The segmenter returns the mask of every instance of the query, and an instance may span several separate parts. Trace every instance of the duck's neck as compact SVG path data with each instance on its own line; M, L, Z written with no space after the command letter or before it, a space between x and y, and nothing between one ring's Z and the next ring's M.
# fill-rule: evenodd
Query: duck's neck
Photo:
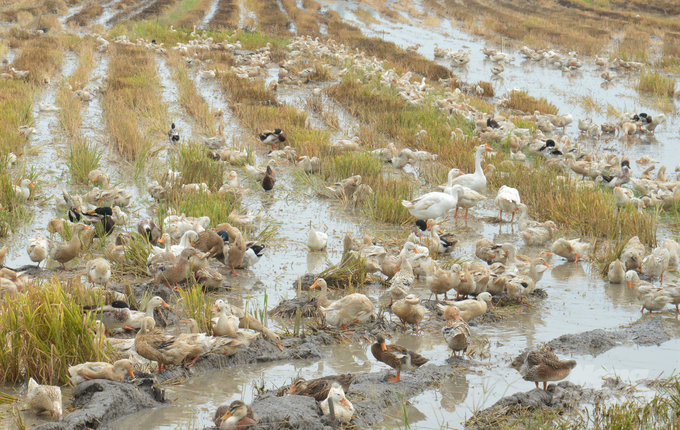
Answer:
M484 176L484 174L483 170L481 166L481 161L483 153L481 151L477 151L476 153L475 160L475 170L474 174Z
M154 317L154 311L157 306L153 303L149 303L149 304L147 307L146 316L149 317Z
M332 303L328 300L327 295L327 286L323 286L320 294L317 299L320 306L325 307L327 307Z

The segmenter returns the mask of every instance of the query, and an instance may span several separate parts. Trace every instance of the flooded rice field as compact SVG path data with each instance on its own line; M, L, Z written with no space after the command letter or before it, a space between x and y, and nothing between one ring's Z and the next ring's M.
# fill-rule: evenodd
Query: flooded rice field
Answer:
M91 280L85 264L99 256L114 261L108 287L139 306L159 294L171 310L150 311L163 331L172 337L187 331L177 321L198 315L207 320L198 323L212 327L206 314L192 308L189 297L146 275L149 247L139 236L115 243L121 232L137 232L138 221L152 219L161 227L165 215L212 216L208 230L225 221L240 224L228 215L233 207L241 214L261 215L262 226L243 230L243 237L265 246L263 256L250 268L210 259L209 266L219 272L218 287L203 294L201 287L179 286L199 296L200 308L222 299L265 325L260 338L229 354L203 354L190 365L181 361L155 377L156 361L145 356L134 363L138 394L111 394L111 409L99 405L96 428L211 429L216 409L237 399L256 409L260 428L278 428L284 418L292 428L322 428L326 423L314 402L296 404L283 395L298 375L307 379L350 373L360 375L346 394L355 407L352 424L359 428L488 428L472 420L511 394L529 392L540 397L539 379L530 380L509 365L524 350L553 350L561 360L576 360L563 376L540 379L551 383L545 405L592 411L596 403L644 402L659 394L659 382L675 376L680 351L680 322L670 296L678 291L678 269L668 266L677 231L677 98L641 94L637 89L640 71L622 71L609 83L600 76L608 68L596 65L593 57L578 57L584 65L564 71L548 61L525 59L521 51L465 32L463 24L428 10L427 4L407 1L410 11L430 16L428 23L405 11L404 1L384 5L401 19L388 19L383 8L368 3L320 0L314 9L305 2L106 3L86 27L60 31L89 42L89 50L61 43L63 53L52 77L31 91L33 133L24 141L17 166L2 170L2 181L31 177L38 191L22 202L18 193L1 202L11 210L26 209L22 221L12 220L12 234L0 241L6 247L5 267L24 272L33 279L16 293L1 288L0 300L28 294L27 290ZM455 232L457 243L449 254L430 251L437 264L464 284L468 263L479 262L479 240L511 245L519 255L534 256L551 249L552 241L527 247L519 220L498 222L498 186L515 181L521 198L541 206L540 188L561 190L555 199L573 198L572 213L529 206L530 213L547 222L546 213L561 217L554 238L580 239L590 243L590 251L575 260L549 254L534 294L523 294L521 304L503 292L492 300L497 306L469 321L470 345L463 357L454 357L442 334L446 322L432 299L431 275L413 278L409 290L428 309L418 331L403 329L391 306L391 280L378 269L360 284L331 289L331 299L338 300L349 293L365 294L376 309L369 321L350 318L347 329L327 326L319 318L273 317L271 311L278 304L297 297L318 296L307 290L317 275L346 261L346 235L371 238L395 257L412 237L415 219L383 202L408 200L435 190L452 167L473 171L473 150L489 141L495 151L482 162L494 164L481 192L487 198L472 208L467 218L456 218L446 210L436 214L441 232ZM47 229L53 218L68 218L62 195L87 197L94 186L129 194L127 221L66 262L69 272L52 256L37 268L26 247L39 234L61 243L63 238ZM629 159L631 181L623 173L610 179L654 203L639 211L623 203L623 209L595 215L592 224L612 224L619 228L599 231L580 218L588 203L613 210L610 187L581 185L581 174L571 173L571 181L555 174L542 176L545 184L522 184L522 169L547 172L557 157L547 157L538 148L550 137L577 161L594 163L605 158L596 154L616 154L607 169L622 172L621 159ZM52 422L49 413L36 416L28 399L27 382L35 368L23 363L17 373L24 378L6 378L0 392L0 423L10 428L82 428L94 392L106 389L71 387L56 373L40 382L61 385L64 421ZM468 93L409 72L402 64L390 85L389 65L327 41L293 38L311 25L332 40L341 24L353 26L361 34L415 50L432 64L442 66L474 89ZM624 255L620 250L650 219L638 269L643 284L611 283L600 275L602 266ZM384 379L396 372L370 351L378 334L428 359L420 369L401 372L401 381L392 383ZM574 122L542 132L542 112L525 119L507 106L517 91L545 99ZM665 115L655 132L580 133L577 120L591 119L594 124L621 123L623 114ZM71 157L80 138L90 144L88 151L99 155L95 166L108 176L108 183L77 183ZM386 147L426 149L439 155L438 162L413 160L396 169L397 152L384 164L360 153ZM327 186L357 174L372 184L368 197L337 197ZM68 106L60 89L87 90L93 97L79 105L79 125L75 135L67 132ZM283 129L295 153L272 159L269 145L258 134L266 130ZM235 23L253 25L264 33L243 31L234 34L211 30L213 18L228 8ZM4 43L3 71L10 70L29 42ZM251 166L271 165L276 173L273 190L263 190L264 180L255 180ZM436 53L441 49L469 52L469 63L457 68ZM481 51L493 48L513 56L500 74L491 72L496 63ZM203 7L193 26L177 30L169 25L184 16L187 7ZM184 191L189 182L171 172L183 166L188 170L179 173L208 183L209 192ZM659 249L667 254L662 278L666 291L649 268ZM319 155L321 172L305 175L300 157ZM131 19L144 8L158 8L156 25ZM328 235L322 250L310 250L310 228ZM650 296L669 298L658 312L640 312ZM404 111L393 116L367 114L364 104L374 96L377 101L373 109ZM504 124L497 139L486 137L488 116ZM90 5L73 5L57 18L61 24ZM333 142L361 142L361 151L340 152ZM496 96L474 94L477 81L489 82ZM107 205L104 194L82 205L83 212ZM113 117L135 118L124 134L113 123ZM508 155L512 135L528 160ZM162 278L183 264L181 257L155 273ZM662 56L661 38L650 38L650 55ZM126 143L140 142L132 160L121 150ZM568 157L560 157L559 174L570 177ZM171 124L180 133L179 145L165 135ZM289 25L270 26L265 9ZM151 198L149 184L161 186L164 198ZM85 306L86 297L69 289L68 297ZM80 76L89 54L92 57L82 83L72 76ZM302 20L302 11L315 10L312 22ZM644 183L642 173L649 165L657 166ZM404 133L387 122L403 119ZM232 257L239 246L230 232ZM51 31L25 38L53 38ZM138 242L146 253L134 260ZM118 332L112 335L132 339L134 333ZM448 109L430 108L445 99ZM113 361L113 354L88 361ZM118 66L128 56L129 71ZM239 187L227 186L236 174Z

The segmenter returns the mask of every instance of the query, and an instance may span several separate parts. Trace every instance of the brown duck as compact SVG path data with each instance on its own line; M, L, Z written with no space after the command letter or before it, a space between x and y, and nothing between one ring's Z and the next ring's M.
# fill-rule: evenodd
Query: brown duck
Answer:
M219 407L214 414L213 421L218 428L222 424L222 419L225 414L230 411L231 407L233 406L236 401L229 405L223 405ZM246 406L247 410L246 418L247 417L251 419L255 421L255 416L250 406Z
M208 257L212 257L218 259L223 259L223 240L215 231L209 230L205 230L205 231L198 233L198 237L193 246L195 249L208 254Z
M511 366L518 370L525 380L534 382L537 388L539 387L539 382L543 382L543 390L547 390L547 381L558 381L566 378L577 363L575 360L560 360L553 351L553 347L547 347L540 350L525 352L519 356L512 362Z
M73 231L72 239L67 242L55 242L47 238L49 254L52 259L62 264L64 270L68 270L65 265L65 263L70 261L77 257L82 248L82 244L80 236L82 232L92 230L92 228L83 224L76 224Z
M272 167L268 165L264 176L261 183L262 187L265 191L269 191L273 189L276 182L276 173Z
M231 403L225 413L220 417L220 429L233 430L231 429L240 430L245 429L257 423L257 420L253 412L251 407L238 400ZM216 416L214 421L217 421Z
M339 375L335 375L314 379L308 381L301 377L298 377L288 391L288 394L302 395L304 396L313 397L320 402L326 399L333 384L336 382L340 384L345 392L348 391L351 384L356 377L356 375L350 374L343 374Z
M233 245L229 247L228 255L224 256L226 260L225 265L232 268L232 275L237 276L237 274L234 269L242 266L243 260L246 250L246 246L245 242L241 233L237 229L237 233L234 235L230 234L230 241L233 237L234 240Z
M377 340L371 347L371 351L376 360L383 362L397 371L396 377L392 376L388 377L388 382L396 382L400 381L400 374L401 370L414 370L428 362L429 360L419 354L399 345L394 344L386 345L384 335L378 335Z
M150 317L145 317L142 323L142 327L135 337L135 349L139 355L150 360L158 362L158 372L160 373L167 368L168 365L178 365L184 361L187 357L194 357L194 359L189 365L191 366L203 353L203 348L196 344L192 345L173 336L165 334L155 329L155 323L154 319Z
M169 287L172 285L176 291L178 283L186 280L191 270L191 266L189 260L190 257L197 255L198 251L192 247L187 247L182 252L174 265L171 265L162 267L158 267L154 277L154 282L165 282Z

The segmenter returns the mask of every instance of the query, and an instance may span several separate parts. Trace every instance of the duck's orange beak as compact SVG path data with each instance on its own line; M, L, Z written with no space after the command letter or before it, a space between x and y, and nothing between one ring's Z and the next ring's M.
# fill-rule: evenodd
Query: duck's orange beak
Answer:
M318 282L314 282L310 287L310 289L313 289L317 287L318 286Z
M551 267L547 262L543 262L543 265L549 268Z
M31 188L35 188L34 184L31 182L30 181L29 185Z
M493 151L493 148L491 147L486 143L485 142L485 147L486 151Z
M341 404L347 408L350 408L351 406L349 402L346 398L343 398L340 402Z
M281 351L283 351L283 348L281 342L279 342L278 341L277 346Z
M287 394L294 394L297 390L297 386L295 385L294 385L288 390Z
M158 243L163 243L165 240L165 236L162 236L164 237L160 237L162 238L158 240Z
M213 307L212 311L215 312L219 311L218 310L218 307L216 303Z
M128 373L132 379L136 379L135 378L134 374L133 369L128 369Z
M222 417L222 421L226 421L228 418L232 416L232 415L231 411L227 411Z
M631 289L632 287L631 281L627 281L626 280L628 289Z
M382 351L386 351L387 348L386 347L385 343L381 343L380 346Z
M170 306L164 301L162 301L161 304L161 306L168 308L170 308Z

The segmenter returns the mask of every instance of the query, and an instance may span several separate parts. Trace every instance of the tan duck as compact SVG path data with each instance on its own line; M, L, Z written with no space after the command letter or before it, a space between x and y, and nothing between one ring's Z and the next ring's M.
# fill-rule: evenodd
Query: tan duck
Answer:
M608 271L608 279L610 283L617 284L622 284L625 280L625 265L619 259L615 259L609 266Z
M337 383L341 385L344 390L348 391L351 384L357 375L349 374L333 375L310 380L306 380L301 377L296 378L293 384L287 393L291 395L301 395L310 397L314 397L318 401L322 401L326 399L333 383Z
M330 302L327 297L327 286L326 282L317 282L321 289L321 293L318 298L319 308L323 314L327 324L337 327L341 326L347 332L347 325L355 323L361 323L367 321L374 313L374 305L367 296L358 293L350 294L334 302Z
M198 237L193 246L196 249L207 254L210 257L218 259L223 259L223 240L214 230L206 230L198 233Z
M213 334L216 336L224 336L232 338L236 338L240 322L239 317L233 315L231 311L231 307L227 305L228 304L219 298L214 304L213 311L215 313L219 312L217 320L213 325Z
M220 288L224 279L221 273L214 269L207 267L198 270L195 274L196 281L199 285L203 285L206 289L213 290Z
M359 175L355 175L339 182L335 183L329 187L325 187L329 190L337 197L343 199L350 198L362 182L362 177Z
M390 303L403 298L409 293L411 286L415 279L413 269L407 258L403 255L398 259L397 271L391 280L391 287L385 292L390 298Z
M38 414L45 412L50 412L51 416L60 422L62 418L62 403L61 388L57 386L40 385L31 377L29 380L26 395L28 406Z
M158 247L152 247L151 252L147 258L147 273L154 278L158 270L174 264L177 260L177 256L172 251L172 243L171 236L165 232L158 241L159 244L165 244L164 250L159 251Z
M420 304L420 300L414 294L409 294L404 298L393 303L392 307L392 311L402 322L404 331L406 331L406 324L415 325L415 332L419 332L419 324L423 319L426 312L426 308Z
M435 300L439 301L438 296L440 294L444 294L444 299L448 301L447 293L452 289L458 287L460 280L457 271L451 270L442 270L435 261L429 258L425 263L420 263L425 265L425 279L426 285L435 296Z
M181 334L177 336L177 341L185 342L191 345L197 345L201 347L204 355L210 353L222 354L227 356L231 356L236 354L241 346L246 346L241 340L231 338L210 336L205 333L200 333L198 325L195 319L191 318L187 320L180 320L181 323L188 324L190 328L190 333L186 334Z
M471 299L455 302L445 302L450 306L455 306L460 311L460 317L463 321L467 322L476 317L482 315L487 311L488 307L487 303L494 307L491 303L492 297L488 292L480 293L475 300ZM444 312L447 306L438 305L439 309Z
M575 360L560 360L554 353L551 348L543 348L545 349L523 353L513 361L512 366L518 370L525 380L534 382L539 389L539 382L543 382L543 390L547 390L547 382L552 381L559 381L566 378L577 364Z
M240 231L236 230L237 234L232 237L231 233L229 234L230 240L234 240L233 244L229 248L228 254L225 257L225 266L232 268L232 275L237 276L237 274L234 269L242 266L244 256L247 251L245 241Z
M475 245L475 255L481 260L486 262L490 264L497 262L504 262L508 258L504 250L503 252L503 245L496 244L488 239L484 238L477 241Z
M477 288L475 279L470 270L470 262L464 262L461 269L457 274L459 280L458 284L454 287L457 293L457 299L462 297L466 297L471 294L475 294Z
M645 248L643 244L642 245L638 237L639 236L634 236L627 242L622 251L621 256L621 261L625 266L627 270L635 270L639 268L642 264L643 259L645 252Z
M126 372L134 380L133 364L130 360L126 359L116 361L113 365L105 362L88 362L69 367L69 371L71 383L75 386L88 380L99 379L106 379L123 383Z
M466 322L460 317L458 308L455 306L449 306L444 317L448 317L444 326L442 327L441 332L447 344L451 350L451 354L457 357L457 352L462 351L464 354L471 342L471 335L470 328Z
M136 334L134 345L138 354L147 359L158 363L158 373L161 373L169 365L178 365L184 361L187 357L195 357L190 364L191 366L199 356L203 354L203 348L199 345L192 345L184 341L179 341L176 337L164 334L155 329L155 322L153 318L147 317L143 320L141 330Z
M393 344L387 345L383 335L377 335L377 341L371 347L371 352L375 359L386 364L397 371L396 376L390 376L386 379L390 382L397 382L401 380L400 377L401 370L409 371L410 370L415 370L429 361L429 360L417 353L399 345Z
M192 247L188 247L183 250L180 255L175 264L158 267L155 275L154 280L156 283L161 282L167 283L168 287L174 286L174 290L177 288L177 284L183 281L186 281L191 271L189 259L192 256L197 255L197 251Z
M43 235L40 231L35 237L29 240L27 247L27 252L32 262L37 262L39 267L41 262L46 259L48 254L47 249L48 251L47 241Z
M92 228L83 224L76 224L72 233L72 239L68 242L55 242L49 239L48 239L48 251L51 258L56 261L62 264L64 270L68 270L65 265L65 263L70 261L77 257L81 250L83 245L81 241L81 233L92 230Z
M276 173L273 168L269 165L268 165L266 169L266 171L261 183L262 187L265 191L269 191L273 189L276 182Z
M171 307L159 296L154 296L148 301L147 305L146 312L143 312L132 310L129 311L129 316L127 321L127 325L132 328L137 329L141 328L142 323L144 318L149 317L154 318L155 309L161 306L168 309Z
M552 243L551 251L555 254L567 259L567 261L573 261L577 263L579 259L579 253L582 259L589 252L590 245L586 243L581 243L579 238L570 240L561 238Z
M520 232L520 235L527 246L542 246L552 240L553 234L557 229L556 224L552 221L549 220L544 223L536 225L535 227L528 228Z

